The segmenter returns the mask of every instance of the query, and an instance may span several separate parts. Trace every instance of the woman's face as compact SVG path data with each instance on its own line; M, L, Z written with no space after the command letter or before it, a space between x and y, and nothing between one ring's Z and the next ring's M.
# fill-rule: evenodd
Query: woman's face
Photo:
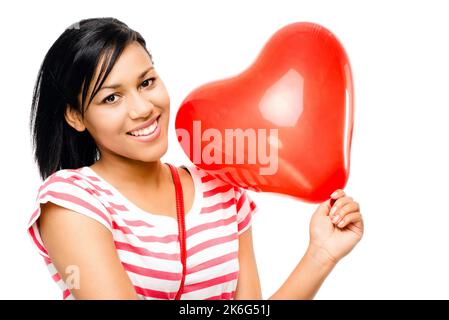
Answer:
M83 124L92 136L100 150L102 158L118 157L147 162L156 161L160 159L166 151L168 144L167 137L170 107L170 99L164 84L154 69L150 56L139 43L135 42L126 47L117 61L100 89L86 110ZM151 141L143 141L144 137L137 138L128 134L133 130L158 116L156 133L160 129L159 136ZM93 89L89 88L88 98ZM96 82L95 77L91 86ZM139 134L148 134L148 131Z

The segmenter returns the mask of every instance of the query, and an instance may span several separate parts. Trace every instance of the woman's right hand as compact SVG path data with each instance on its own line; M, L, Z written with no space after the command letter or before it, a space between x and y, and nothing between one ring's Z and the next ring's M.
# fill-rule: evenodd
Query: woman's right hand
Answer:
M364 230L364 225L359 204L350 197L346 196L344 190L338 189L332 194L330 199L320 204L316 211L311 218L310 227L310 238L309 249L314 252L320 253L320 255L328 258L331 262L336 263L349 253L362 238ZM331 200L335 200L335 202L331 208Z

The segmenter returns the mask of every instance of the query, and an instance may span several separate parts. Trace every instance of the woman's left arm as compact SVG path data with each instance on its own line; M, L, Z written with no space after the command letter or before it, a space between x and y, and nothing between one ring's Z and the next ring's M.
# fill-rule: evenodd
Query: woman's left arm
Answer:
M312 299L322 284L339 260L346 256L361 239L364 231L364 226L359 204L350 197L346 196L343 190L339 189L332 194L330 199L320 204L312 217L310 224L310 240L308 249L300 262L285 282L270 299ZM240 271L235 299L262 299L260 284L252 242L251 227L239 237L239 255ZM331 204L331 200L336 203Z
M240 271L239 272L237 287L235 297L236 300L257 300L262 299L261 287L253 247L252 232L252 228L250 227L239 236L239 252L238 254Z
M337 263L350 252L361 239L364 231L364 226L359 204L350 197L346 196L343 190L340 189L335 191L327 201L321 203L311 218L310 227L310 239L308 248L306 253L300 262L286 281L281 287L270 299L313 299L322 284Z
M313 297L321 284L335 265L331 262L319 251L308 250L301 261L284 284L270 299L307 299ZM251 227L239 237L239 261L240 269L235 298L237 300L257 300L262 299L261 287L253 247Z

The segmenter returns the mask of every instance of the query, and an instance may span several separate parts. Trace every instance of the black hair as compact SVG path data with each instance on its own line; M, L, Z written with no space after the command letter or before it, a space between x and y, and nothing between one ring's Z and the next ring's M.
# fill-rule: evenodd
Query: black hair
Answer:
M30 118L30 128L34 158L37 163L40 175L44 180L53 173L61 169L74 169L91 165L99 158L100 152L93 138L87 129L82 132L77 131L66 122L65 115L67 107L77 111L83 120L85 111L101 87L114 65L126 46L132 42L136 41L141 44L153 61L151 54L146 47L146 43L143 37L138 32L131 29L124 23L114 18L93 18L79 21L66 29L50 48L43 61L39 71L33 94ZM87 97L88 91L100 61L104 57L99 74L96 80L91 95ZM81 93L81 104L78 98Z

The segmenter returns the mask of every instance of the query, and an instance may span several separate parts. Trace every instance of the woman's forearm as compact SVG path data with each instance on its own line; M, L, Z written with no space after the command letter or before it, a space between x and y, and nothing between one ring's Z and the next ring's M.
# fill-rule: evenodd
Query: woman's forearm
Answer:
M314 249L309 247L305 254L297 266L282 286L268 299L286 299L284 300L293 299L313 299L319 289L324 281L337 263L331 260L330 260L328 256L320 250Z

